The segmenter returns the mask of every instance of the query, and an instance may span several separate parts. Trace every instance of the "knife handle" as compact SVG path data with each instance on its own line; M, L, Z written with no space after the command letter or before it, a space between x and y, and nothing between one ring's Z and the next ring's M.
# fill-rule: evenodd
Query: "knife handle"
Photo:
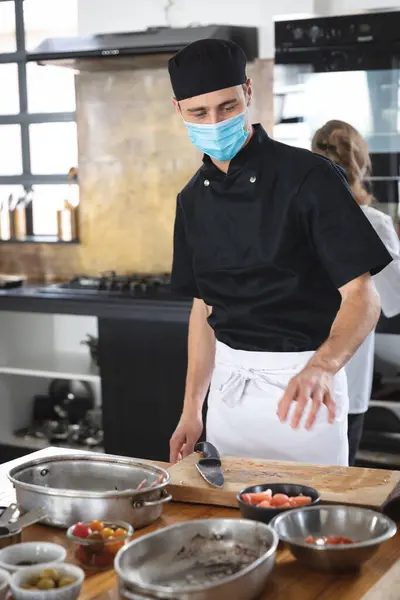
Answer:
M212 444L210 442L204 441L205 442L200 442L196 444L195 448L195 452L198 452L202 454L204 459L209 459L220 460L220 456L218 451L216 447Z

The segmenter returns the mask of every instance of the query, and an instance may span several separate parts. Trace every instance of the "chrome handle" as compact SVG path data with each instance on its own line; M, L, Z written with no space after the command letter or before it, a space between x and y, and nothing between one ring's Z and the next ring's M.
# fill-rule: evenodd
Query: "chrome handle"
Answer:
M23 528L34 524L41 520L47 516L47 510L43 507L36 507L25 514L19 518L7 527L12 531L16 531Z
M18 508L17 504L13 503L6 507L4 511L0 517L0 522L6 524L12 519L15 513L18 509Z
M142 505L144 507L148 507L155 506L169 502L172 500L172 495L167 493L166 495L155 501L144 501Z
M122 597L128 598L130 600L156 600L156 597L139 592L133 591L125 588L121 586L119 591L120 591L121 598Z
M133 508L139 508L154 507L171 501L172 499L172 495L165 491L162 496L158 499L153 501L135 500L133 500L132 504Z

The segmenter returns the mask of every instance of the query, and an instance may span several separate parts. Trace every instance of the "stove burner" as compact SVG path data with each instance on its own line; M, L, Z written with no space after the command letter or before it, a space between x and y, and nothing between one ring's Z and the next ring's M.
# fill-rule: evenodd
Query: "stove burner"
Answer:
M137 274L127 275L120 275L113 271L104 273L98 277L92 277L84 275L76 275L68 282L52 285L41 289L41 291L54 292L58 291L94 294L102 294L130 296L137 296L144 295L148 296L157 295L161 293L167 293L171 294L170 285L170 274L142 275Z

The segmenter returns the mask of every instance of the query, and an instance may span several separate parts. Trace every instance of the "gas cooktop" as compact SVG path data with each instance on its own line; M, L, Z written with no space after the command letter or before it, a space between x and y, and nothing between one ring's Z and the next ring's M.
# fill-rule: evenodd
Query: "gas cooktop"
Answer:
M105 273L98 277L94 277L83 275L74 276L70 281L50 285L39 289L40 292L55 293L63 293L97 295L120 296L126 297L133 296L146 296L172 295L170 284L170 274L148 275L120 275L114 272Z

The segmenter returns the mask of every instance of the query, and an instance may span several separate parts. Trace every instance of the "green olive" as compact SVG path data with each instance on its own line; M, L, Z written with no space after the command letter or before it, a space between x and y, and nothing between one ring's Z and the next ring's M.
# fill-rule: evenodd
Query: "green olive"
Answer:
M60 579L58 584L59 588L68 586L72 584L76 581L73 577L67 576L65 576Z
M54 569L48 568L47 569L43 569L40 573L40 579L51 579L57 582L60 578L60 574Z
M38 575L32 575L27 582L28 585L32 587L36 587L36 586L40 579L40 576Z
M52 589L56 587L56 584L54 580L49 578L44 578L40 579L36 587L40 590L48 590Z

